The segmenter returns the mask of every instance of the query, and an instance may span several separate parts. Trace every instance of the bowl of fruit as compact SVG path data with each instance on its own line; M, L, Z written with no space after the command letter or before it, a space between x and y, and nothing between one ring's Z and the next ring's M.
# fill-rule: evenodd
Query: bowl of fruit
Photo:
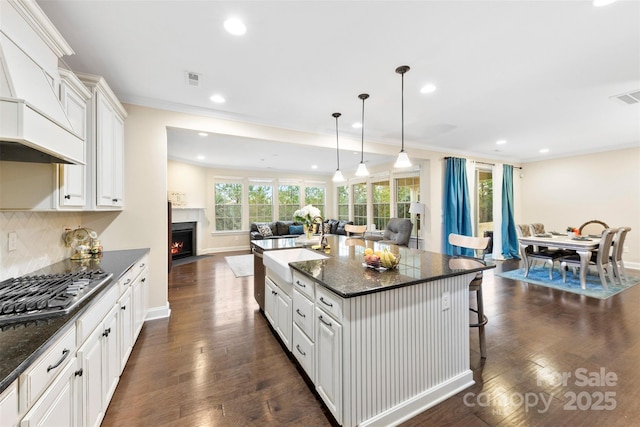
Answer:
M400 256L394 254L387 249L380 251L375 251L371 248L367 248L364 253L365 255L365 263L364 265L370 268L381 270L393 269L397 267L399 263Z

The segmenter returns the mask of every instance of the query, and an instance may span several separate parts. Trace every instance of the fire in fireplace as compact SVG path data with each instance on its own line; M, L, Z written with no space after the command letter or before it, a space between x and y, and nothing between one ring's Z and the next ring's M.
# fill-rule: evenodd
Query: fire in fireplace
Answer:
M171 243L170 248L172 259L178 259L196 255L196 235L197 237L196 228L197 222L181 222L179 223L172 223Z

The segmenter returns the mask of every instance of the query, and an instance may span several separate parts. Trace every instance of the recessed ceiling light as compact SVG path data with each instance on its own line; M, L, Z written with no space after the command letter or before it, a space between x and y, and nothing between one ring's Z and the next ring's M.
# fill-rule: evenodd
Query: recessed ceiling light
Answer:
M198 155L197 158L199 160L204 160L205 158L206 157L202 155Z
M431 84L427 84L420 89L420 92L424 94L433 93L437 89L435 85Z
M498 145L503 145L507 143L507 141L503 139L499 140L497 140L496 143Z
M237 35L239 36L245 34L247 29L243 22L236 18L229 18L224 23L224 27L226 31L233 35Z
M318 169L318 165L315 164L310 167L313 169Z
M226 101L224 97L220 95L216 94L217 95L212 95L210 98L211 101L218 104L223 103Z
M204 132L199 132L198 135L204 137L208 136L208 133Z
M593 6L596 7L601 7L609 5L613 3L618 0L593 0Z
M547 148L542 148L544 149L540 149L539 152L542 153L548 153L549 151L549 149Z
M362 128L362 124L359 122L357 122L352 124L352 128L356 128L357 129Z

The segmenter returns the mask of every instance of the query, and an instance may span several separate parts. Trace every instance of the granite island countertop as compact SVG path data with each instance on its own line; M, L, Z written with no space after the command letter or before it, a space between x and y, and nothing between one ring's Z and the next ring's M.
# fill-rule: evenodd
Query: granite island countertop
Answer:
M345 246L346 236L328 235L327 239L330 249L324 252L327 258L320 260L293 262L288 264L295 270L313 279L342 298L347 298L446 278L494 268L492 263L482 266L473 266L458 262L460 258L438 253L386 244L373 241L365 241L365 246ZM364 266L364 252L367 247L377 250L387 249L401 258L397 269L382 271L378 271ZM264 251L298 248L305 246L294 238L262 240L251 242Z
M28 275L51 274L73 272L84 268L90 270L100 269L114 275L101 288L81 303L68 314L39 320L0 326L0 394L42 354L46 351L50 344L67 331L84 312L113 286L124 273L150 250L146 248L103 252L102 258L78 261L65 260L33 272Z

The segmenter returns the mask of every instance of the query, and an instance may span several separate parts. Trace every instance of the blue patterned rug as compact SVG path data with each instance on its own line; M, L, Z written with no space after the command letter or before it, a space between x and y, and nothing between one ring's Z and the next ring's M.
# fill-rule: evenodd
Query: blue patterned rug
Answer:
M578 273L574 278L572 271L567 272L567 278L566 283L562 283L562 278L560 272L555 268L553 272L553 279L550 283L548 276L548 269L545 267L537 267L530 270L528 277L524 278L524 268L503 272L494 272L495 275L506 278L574 293L600 299L605 299L610 297L640 283L640 277L631 276L627 270L628 279L622 285L618 283L614 286L607 279L608 290L603 289L599 276L591 274L587 274L587 289L583 290L580 285Z

